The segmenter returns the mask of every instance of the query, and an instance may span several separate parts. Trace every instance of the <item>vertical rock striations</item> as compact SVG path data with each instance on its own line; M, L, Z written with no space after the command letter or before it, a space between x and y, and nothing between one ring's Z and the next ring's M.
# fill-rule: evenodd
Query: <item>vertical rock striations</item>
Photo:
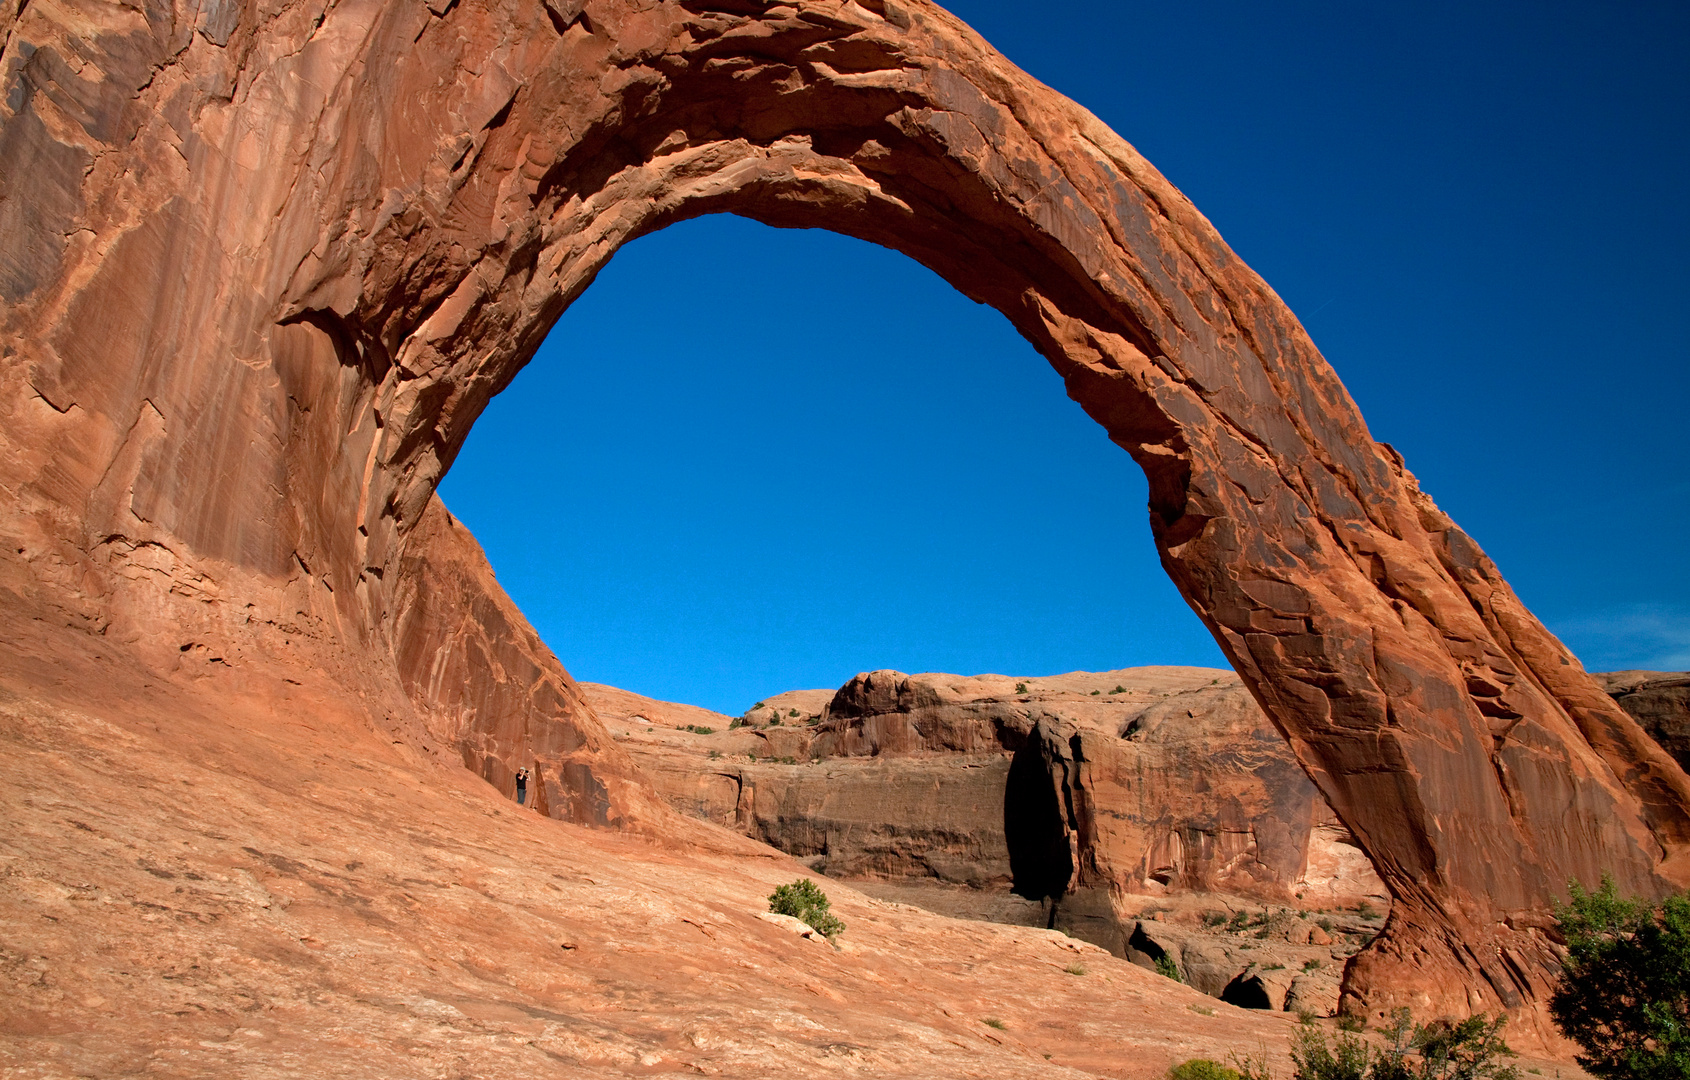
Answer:
M1523 1006L1542 999L1555 959L1541 932L1547 904L1568 878L1612 872L1623 888L1653 893L1690 879L1690 781L1524 608L1487 558L1422 492L1395 453L1372 440L1353 402L1290 312L1176 189L1094 116L1017 70L952 16L921 0L808 0L766 7L737 0L483 0L443 3L152 0L128 7L72 0L0 7L0 530L39 588L99 623L162 558L174 582L216 581L212 602L160 587L141 621L172 626L221 604L223 633L304 616L371 681L428 667L404 642L447 640L399 625L427 589L429 500L472 423L622 242L692 215L732 211L779 226L825 227L902 250L1008 317L1065 378L1069 392L1147 472L1151 528L1164 565L1397 898L1387 933L1349 968L1348 991L1374 1009L1401 1002L1431 1012ZM508 699L539 718L557 703L529 693Z

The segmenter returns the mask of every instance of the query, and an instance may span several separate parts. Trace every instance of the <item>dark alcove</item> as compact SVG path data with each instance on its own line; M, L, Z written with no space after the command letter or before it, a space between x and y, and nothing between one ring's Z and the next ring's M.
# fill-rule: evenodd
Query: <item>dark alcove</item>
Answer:
M1074 869L1062 808L1038 742L1031 741L1014 754L1006 783L1004 799L1004 825L1015 894L1031 900L1059 899L1066 891Z

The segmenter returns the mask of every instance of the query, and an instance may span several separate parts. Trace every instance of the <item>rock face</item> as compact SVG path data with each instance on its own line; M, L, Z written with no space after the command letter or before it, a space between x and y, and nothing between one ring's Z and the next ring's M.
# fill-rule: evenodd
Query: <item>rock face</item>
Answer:
M634 1076L929 1078L974 1075L1021 1080L1159 1080L1174 1062L1264 1046L1282 1074L1290 1024L1228 1007L1053 931L946 919L823 882L846 931L837 950L763 918L775 887L807 874L789 859L718 829L679 819L655 840L525 814L465 769L441 770L413 743L397 745L330 673L310 669L266 678L251 665L195 663L200 677L168 680L115 654L100 638L45 621L0 624L0 1064L7 1076L336 1077L625 1080Z
M1627 671L1600 674L1596 677L1618 704L1642 726L1644 730L1684 767L1690 770L1690 672Z
M812 743L812 755L856 758L997 751L1009 759L1000 795L1013 888L1031 899L1077 898L1092 890L1107 896L1163 895L1172 890L1226 893L1291 904L1302 895L1333 905L1384 899L1385 890L1353 843L1234 673L1204 668L1147 668L1038 678L914 675L885 671L859 675L836 693ZM1333 841L1354 853L1341 858Z
M431 662L402 641L439 642L450 666L457 613L429 606L440 632L400 628L406 598L426 593L432 492L471 425L622 242L683 218L731 210L777 226L829 228L904 251L1005 316L1054 364L1071 395L1148 474L1151 531L1167 570L1397 898L1390 927L1348 970L1348 992L1372 1010L1405 1003L1424 1013L1522 1007L1542 999L1556 960L1539 927L1563 882L1611 871L1623 889L1654 893L1690 880L1690 781L1521 605L1488 558L1420 490L1396 453L1372 440L1353 402L1288 309L1160 174L1085 110L1027 77L945 11L920 0L806 0L764 8L734 0L589 0L416 4L151 0L139 6L18 2L0 5L0 538L29 595L167 665L166 638L251 664L336 663L399 731L456 705L415 695ZM593 719L539 690L500 697L528 718L481 721L471 752L511 765L528 751L496 740L560 722L587 742L600 737ZM595 818L636 820L633 802L618 808L607 762L596 789L553 802Z
M858 676L835 693L802 691L771 698L736 719L583 683L587 700L669 804L683 813L735 829L802 859L813 869L873 891L951 913L1061 930L1149 966L1164 954L1186 966L1187 982L1218 998L1234 980L1313 963L1296 1006L1327 1014L1338 1005L1338 972L1378 925L1358 939L1309 944L1307 913L1340 909L1389 910L1384 885L1233 672L1202 668L1144 668L1038 678L873 672ZM1259 923L1226 935L1201 921L1269 908L1304 909L1304 919L1257 936ZM1285 1008L1290 982L1274 994L1272 1008ZM814 716L795 706L827 701Z
M652 826L661 821L660 807L635 777L628 757L605 733L575 684L496 582L479 545L436 499L430 503L401 564L393 612L394 656L399 680L436 740L459 750L464 766L509 795L514 792L514 770L526 766L531 773L530 796L539 812L569 821L601 825Z

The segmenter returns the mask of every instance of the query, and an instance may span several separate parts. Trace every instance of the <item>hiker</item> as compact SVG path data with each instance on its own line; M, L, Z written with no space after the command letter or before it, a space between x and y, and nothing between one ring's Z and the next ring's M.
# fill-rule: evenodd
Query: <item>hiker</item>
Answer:
M525 804L527 784L529 776L529 770L525 767L519 769L515 775L516 793L516 800L520 806Z

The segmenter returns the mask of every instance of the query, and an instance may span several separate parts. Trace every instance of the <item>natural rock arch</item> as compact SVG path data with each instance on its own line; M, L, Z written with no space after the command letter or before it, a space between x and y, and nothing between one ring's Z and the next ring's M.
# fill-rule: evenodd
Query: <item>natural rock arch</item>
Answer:
M1690 782L1519 603L1488 558L1422 494L1395 452L1371 439L1351 399L1289 311L1169 183L1095 117L1021 73L950 15L921 0L429 0L429 6L385 0L157 0L138 6L0 4L0 305L6 554L33 590L146 651L148 626L194 626L255 668L303 656L331 665L392 722L454 733L465 762L501 784L518 745L536 748L551 813L581 820L650 820L660 814L432 492L474 420L621 243L689 216L727 210L780 226L825 227L902 250L1004 315L1056 366L1072 395L1147 472L1152 530L1164 564L1397 897L1388 930L1348 971L1348 991L1370 1006L1453 1012L1541 1002L1555 960L1541 933L1549 900L1567 879L1611 871L1625 889L1656 891L1690 878Z

